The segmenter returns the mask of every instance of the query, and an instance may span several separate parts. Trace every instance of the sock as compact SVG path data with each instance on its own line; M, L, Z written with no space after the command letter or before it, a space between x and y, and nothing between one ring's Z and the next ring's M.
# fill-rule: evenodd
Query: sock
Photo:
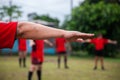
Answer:
M33 72L29 71L28 74L28 80L31 80L32 78Z
M38 70L37 73L38 80L41 80L41 75L42 71L40 70Z
M21 58L19 58L19 64L21 68Z
M25 68L26 66L26 58L23 58L23 64Z

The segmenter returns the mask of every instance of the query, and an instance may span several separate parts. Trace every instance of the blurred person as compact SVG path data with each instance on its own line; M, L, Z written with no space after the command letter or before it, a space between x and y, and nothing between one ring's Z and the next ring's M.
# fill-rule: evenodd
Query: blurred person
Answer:
M34 71L36 70L37 75L38 79L39 80L41 80L42 69L42 65L44 61L44 42L51 46L53 46L53 44L47 40L32 40L31 39L30 44L32 48L31 57L31 64L30 69L28 75L28 80L32 80L32 76Z
M98 69L97 68L98 62L99 59L101 63L101 69L104 70L105 70L104 65L104 52L103 52L105 44L109 43L112 44L117 44L117 41L115 41L108 39L103 38L103 35L102 34L98 34L98 36L96 38L90 39L85 40L84 42L86 42L94 44L95 48L95 60L94 58L95 62L94 70Z
M72 54L72 47L70 43L68 42L67 41L65 47L66 45L66 51L68 55Z
M36 39L41 39L56 38L61 37L66 39L68 41L80 41L84 38L89 38L93 36L94 36L94 34L84 33L76 31L70 31L59 29L53 28L39 24L31 22L8 22L8 23L0 21L0 42L1 46L0 44L0 49L3 48L12 48L15 40L18 38L31 39L38 40Z
M63 55L64 57L64 66L67 70L69 68L67 64L68 58L67 60L67 56L66 45L65 47L66 43L66 40L63 38L56 38L55 42L56 40L56 50L58 58L57 63L58 61L58 68L60 68L61 58Z
M21 63L23 63L23 67L26 67L26 56L27 52L25 51L27 51L26 40L27 39L18 39L18 43L19 55L19 66L21 67L22 66Z

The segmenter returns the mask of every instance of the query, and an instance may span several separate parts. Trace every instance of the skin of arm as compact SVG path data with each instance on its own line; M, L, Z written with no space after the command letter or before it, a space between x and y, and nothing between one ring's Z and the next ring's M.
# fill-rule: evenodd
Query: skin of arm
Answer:
M31 48L33 45L35 45L35 42L33 40L29 40Z
M113 44L117 44L117 41L115 41L108 39L108 43Z
M84 42L82 43L90 43L91 41L91 39L87 39L82 41Z
M84 33L76 31L68 31L60 29L53 28L39 24L30 22L18 22L17 31L17 36L15 37L19 38L32 39L36 40L37 39L42 39L55 38L60 37L64 38L68 41L80 41L84 38L89 38L94 36L94 34Z
M52 47L54 45L48 40L44 40L45 43Z

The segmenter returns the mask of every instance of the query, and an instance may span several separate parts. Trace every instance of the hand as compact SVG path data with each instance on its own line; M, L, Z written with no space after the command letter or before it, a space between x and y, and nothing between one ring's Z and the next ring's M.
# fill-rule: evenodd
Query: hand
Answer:
M52 43L48 44L52 47L53 47L53 44Z
M53 43L48 40L44 40L44 42L48 44L49 46L53 47Z
M117 41L113 41L113 44L117 44Z
M64 36L63 37L68 41L74 41L79 42L83 42L83 39L87 39L93 37L94 35L95 34L84 33L76 31L65 31Z

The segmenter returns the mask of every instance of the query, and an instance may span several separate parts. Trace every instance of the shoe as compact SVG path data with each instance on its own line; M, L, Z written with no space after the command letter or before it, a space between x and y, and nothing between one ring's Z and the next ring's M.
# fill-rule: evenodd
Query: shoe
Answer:
M69 69L69 67L67 66L65 66L65 69Z
M96 70L97 68L98 67L94 67L93 70Z
M105 70L105 68L103 67L100 68L103 70Z
M26 65L22 66L25 68L26 68Z

